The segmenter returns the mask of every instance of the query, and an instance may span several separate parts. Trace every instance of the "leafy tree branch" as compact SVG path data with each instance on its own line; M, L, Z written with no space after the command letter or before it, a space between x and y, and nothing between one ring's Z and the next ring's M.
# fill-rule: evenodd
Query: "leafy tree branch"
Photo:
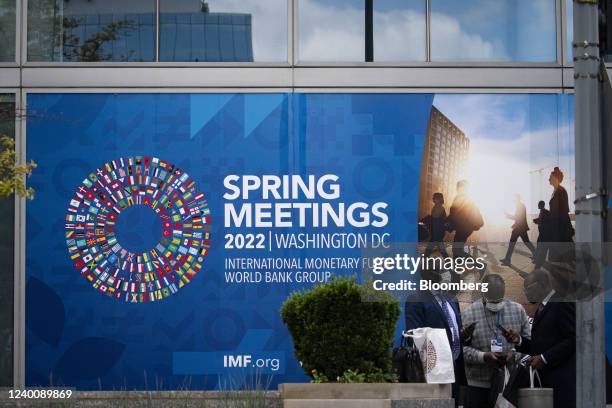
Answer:
M22 165L18 164L17 155L15 149L15 141L11 138L3 135L0 139L0 196L5 197L16 194L20 197L24 197L30 199L34 199L34 190L30 187L26 187L26 178L30 176L37 165L33 160Z

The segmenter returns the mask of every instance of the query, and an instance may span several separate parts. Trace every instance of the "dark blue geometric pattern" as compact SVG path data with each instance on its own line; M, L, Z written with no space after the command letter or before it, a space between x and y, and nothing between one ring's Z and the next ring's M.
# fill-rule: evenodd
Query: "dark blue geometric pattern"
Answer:
M258 174L339 175L342 202L388 202L389 225L381 229L366 227L363 232L389 232L394 242L415 242L417 238L415 219L422 148L433 95L299 94L28 94L27 157L40 164L30 181L37 193L36 199L27 203L26 225L27 305L29 310L26 337L26 385L62 384L83 389L154 389L163 382L163 388L217 388L227 372L215 365L194 367L197 371L214 370L207 374L179 374L173 363L186 352L215 357L240 351L262 356L282 356L281 368L272 375L270 388L282 383L308 380L293 354L292 341L278 313L281 304L292 291L312 287L312 283L234 285L225 281L224 258L240 256L270 256L266 253L226 250L222 238L226 232L247 233L254 230L223 227L223 178L229 174ZM211 214L220 214L210 222L212 241L204 272L177 293L159 302L131 304L96 294L74 268L66 249L64 218L74 190L92 170L119 157L137 156L161 157L183 169L206 194ZM360 249L311 250L276 250L274 257L360 256ZM320 229L308 228L285 228L282 232L350 232L353 227ZM345 270L337 274L356 274L357 270Z

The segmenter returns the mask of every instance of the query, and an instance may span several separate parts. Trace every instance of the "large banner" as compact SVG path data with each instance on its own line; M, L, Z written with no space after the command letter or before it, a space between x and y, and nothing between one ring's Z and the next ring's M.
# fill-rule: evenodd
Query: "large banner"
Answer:
M567 175L568 191L573 190L573 141L570 96L557 95L314 94L32 94L28 95L27 156L39 164L31 180L37 197L26 205L26 385L70 385L82 389L220 389L238 372L255 372L269 377L269 387L284 382L309 381L293 354L292 340L278 313L289 293L329 281L334 276L355 276L372 261L363 255L365 248L419 242L419 223L431 210L433 192L442 193L451 201L458 180L468 179L486 223L479 235L480 241L507 241L511 230L502 210L512 210L511 195L521 193L529 214L537 213L537 201L551 197L547 179L553 167L561 166ZM507 292L516 300L525 303L521 274L492 261L500 257L485 246L480 249L511 283ZM527 268L527 257L516 251L514 267ZM403 316L398 322L398 332L403 328Z

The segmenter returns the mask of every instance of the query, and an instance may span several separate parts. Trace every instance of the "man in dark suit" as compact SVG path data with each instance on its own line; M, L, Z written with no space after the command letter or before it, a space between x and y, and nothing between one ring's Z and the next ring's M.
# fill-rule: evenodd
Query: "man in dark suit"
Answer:
M568 408L576 406L576 369L575 350L576 346L575 309L575 304L564 300L554 289L548 272L538 268L526 278L524 284L526 297L530 302L539 304L533 323L531 333L531 339L523 338L512 330L508 330L505 334L507 340L517 345L517 351L531 354L530 365L539 371L544 387L553 388L554 408Z
M463 353L463 338L468 338L470 333L462 329L461 315L459 305L454 295L440 291L422 291L407 300L405 306L405 312L406 330L410 330L425 327L445 329L447 334L454 361L455 382L452 387L453 396L457 407L459 403L459 395L460 387L467 385ZM425 271L421 270L421 278L435 282L450 282L450 272ZM445 280L442 276L446 276Z
M456 184L457 194L452 203L449 214L448 220L451 230L455 231L453 242L453 257L466 257L469 255L465 250L465 246L468 239L473 232L478 230L484 225L484 221L478 208L468 194L469 184L467 180L461 180Z
M547 259L548 255L551 238L550 235L550 211L545 208L545 202L541 199L538 203L539 214L537 218L532 221L538 225L538 229L539 233L537 241L536 253L534 259L535 267L538 268L542 267Z
M530 241L527 232L529 229L527 222L526 207L521 201L520 195L516 194L512 197L516 206L514 215L506 213L506 217L513 220L512 231L508 248L506 255L501 261L503 264L510 265L511 263L511 258L518 238L520 237L531 252L533 257L535 255L536 249Z

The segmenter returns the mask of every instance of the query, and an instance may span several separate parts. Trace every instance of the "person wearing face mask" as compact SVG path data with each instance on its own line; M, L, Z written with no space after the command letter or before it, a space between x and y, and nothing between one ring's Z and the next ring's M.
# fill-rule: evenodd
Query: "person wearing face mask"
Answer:
M511 330L526 338L530 337L531 328L527 314L523 306L515 302L505 299L505 282L501 276L496 274L488 274L483 279L483 283L487 283L487 292L482 293L482 299L471 304L462 314L462 319L466 327L475 323L471 341L463 347L465 359L468 386L467 386L464 407L469 408L480 408L493 407L496 401L491 398L491 379L497 367L503 366L512 355L514 345L506 340L502 333L504 329Z
M454 294L444 291L422 291L408 298L405 305L405 315L406 331L425 327L445 329L447 334L453 357L454 362L455 382L452 386L452 394L457 407L460 403L460 388L466 384L463 350L463 342L472 335L471 330L463 330L459 304ZM428 270L422 269L419 276L423 280L429 280L436 283L451 283L451 275L449 271Z
M542 269L538 269L527 276L524 282L525 293L528 301L534 304L538 304L538 308L534 316L530 340L513 330L508 330L505 334L506 340L516 345L516 350L530 354L530 366L539 371L543 387L553 388L554 408L568 408L576 406L576 362L575 351L576 347L575 304L570 301L566 301L555 291L549 273Z

